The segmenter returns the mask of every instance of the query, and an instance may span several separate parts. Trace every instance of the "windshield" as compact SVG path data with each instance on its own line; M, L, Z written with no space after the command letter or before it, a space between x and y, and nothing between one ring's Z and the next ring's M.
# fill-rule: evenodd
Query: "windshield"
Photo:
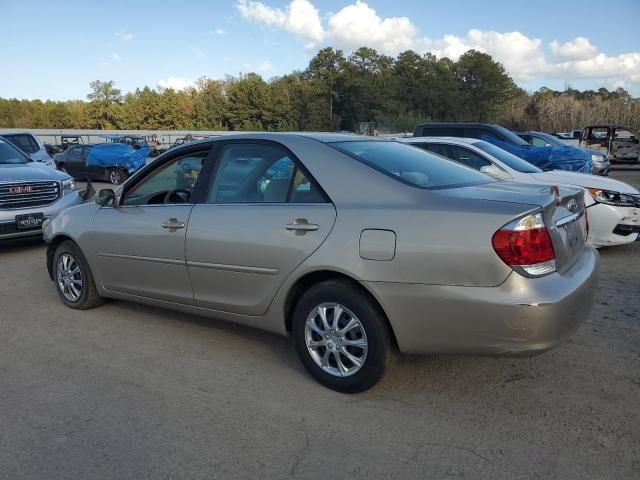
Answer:
M493 179L472 169L417 148L396 142L363 140L359 141L335 142L330 145L355 159L400 181L420 188L431 189L446 188L491 183Z
M30 161L27 157L16 148L8 143L0 140L0 164L24 164Z
M537 167L506 151L496 146L484 141L480 141L473 143L473 145L488 153L516 171L524 173L539 173L543 171Z
M525 141L517 135L511 131L499 125L495 124L492 126L508 139L508 142L519 146L530 148L531 146Z

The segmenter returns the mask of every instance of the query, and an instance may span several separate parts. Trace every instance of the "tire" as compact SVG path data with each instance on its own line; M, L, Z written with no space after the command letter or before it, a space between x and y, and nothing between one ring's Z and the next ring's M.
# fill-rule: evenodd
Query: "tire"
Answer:
M122 170L118 168L110 168L107 173L107 179L110 183L114 185L118 185L124 182L127 178L127 174Z
M56 249L53 260L54 276L54 281L58 294L65 305L74 309L84 310L94 308L105 302L98 294L95 285L94 279L87 262L84 256L78 247L74 242L68 240L61 243ZM65 269L65 261L68 268Z
M58 170L64 173L68 173L66 168L64 164L60 164L58 167Z
M331 389L344 393L358 393L369 389L381 379L392 360L391 339L384 315L376 304L352 282L343 280L328 280L312 287L302 295L293 312L293 336L298 356L304 367L319 383ZM334 322L337 306L343 310L339 316L337 329ZM354 318L359 325L346 329ZM322 321L321 309L324 309L326 324ZM359 365L350 359L356 358L361 364ZM354 344L362 344L364 339L366 348Z

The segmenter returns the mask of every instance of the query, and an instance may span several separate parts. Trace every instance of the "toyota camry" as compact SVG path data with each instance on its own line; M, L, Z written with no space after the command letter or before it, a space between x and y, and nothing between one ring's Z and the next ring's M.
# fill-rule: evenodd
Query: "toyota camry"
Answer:
M489 176L426 151L392 141L350 135L265 133L226 136L192 143L170 150L135 174L116 190L100 190L95 201L68 209L44 224L48 270L62 302L72 309L94 308L109 298L140 302L220 319L292 336L302 364L319 382L335 390L352 393L365 390L379 381L395 351L424 354L434 353L532 355L556 346L579 326L590 310L598 266L598 253L585 243L588 227L582 191L570 188L496 181ZM184 169L189 171L189 182L184 181Z

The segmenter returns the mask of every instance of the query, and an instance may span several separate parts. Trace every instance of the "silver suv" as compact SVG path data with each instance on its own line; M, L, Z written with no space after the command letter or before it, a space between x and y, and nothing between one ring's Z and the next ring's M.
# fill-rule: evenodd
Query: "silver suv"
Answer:
M11 143L25 154L34 162L39 162L55 169L55 165L51 156L50 156L41 140L33 134L24 132L26 133L6 133L0 134L3 139Z
M0 239L42 235L42 224L45 218L52 218L65 208L82 203L81 199L77 192L73 179L69 175L57 171L38 162L34 162L10 143L0 138Z

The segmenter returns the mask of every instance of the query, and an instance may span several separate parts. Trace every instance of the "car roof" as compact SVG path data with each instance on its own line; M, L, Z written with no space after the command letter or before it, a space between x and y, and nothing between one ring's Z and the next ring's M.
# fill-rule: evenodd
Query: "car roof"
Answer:
M467 144L471 145L480 142L484 141L479 139L474 138L462 137L455 137L439 136L437 137L408 137L398 138L395 140L405 143L436 143L443 142L457 144Z

